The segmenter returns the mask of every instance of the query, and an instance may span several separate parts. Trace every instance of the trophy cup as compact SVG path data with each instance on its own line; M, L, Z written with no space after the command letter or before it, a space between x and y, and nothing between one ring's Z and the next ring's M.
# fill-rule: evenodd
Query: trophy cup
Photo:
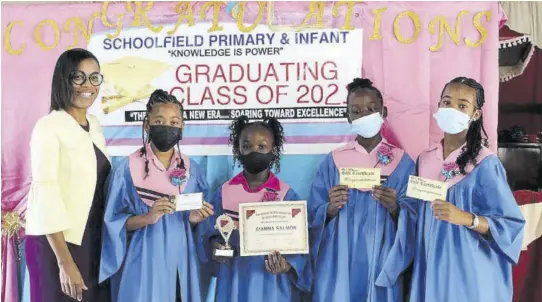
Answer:
M216 221L215 227L220 233L225 242L224 249L214 249L214 257L229 257L227 258L233 257L234 252L228 242L230 237L232 233L235 228L234 222L231 217L224 214L218 217Z

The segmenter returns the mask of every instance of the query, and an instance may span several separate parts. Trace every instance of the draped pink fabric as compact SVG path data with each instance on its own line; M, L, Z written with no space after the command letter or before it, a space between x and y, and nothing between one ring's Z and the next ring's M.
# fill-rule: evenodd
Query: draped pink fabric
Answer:
M387 122L385 122L382 128L381 132L382 136L386 138L386 139L389 143L402 149L402 147L400 144L399 140L389 125L389 123Z
M19 301L20 294L18 285L19 277L18 245L21 239L24 238L24 229L20 228L13 236L8 236L3 233L6 231L3 220L2 227L3 232L1 238L2 283L1 300L3 302ZM4 199L2 199L2 215L12 212L19 214L26 206L23 202L6 204L6 209L10 210L4 210Z
M18 264L16 260L18 256L17 246L15 240L18 240L13 237L2 236L2 281L2 301L16 301L19 299L18 276Z
M497 152L497 127L499 76L498 67L498 37L499 27L506 18L497 2L367 2L363 10L364 45L363 50L363 67L364 77L370 78L381 90L388 108L388 119L390 128L395 132L401 146L414 158L432 143L440 140L443 135L431 115L436 111L441 92L445 84L452 79L459 76L472 77L484 86L486 103L483 108L485 128L489 136L490 150ZM410 44L399 43L395 36L393 24L397 16L404 11L414 11L420 18L420 34L416 41ZM470 12L462 18L460 40L459 45L454 44L447 33L444 33L443 47L433 53L428 49L438 43L438 21L436 34L430 34L429 23L433 18L443 16L454 30L457 16L463 9ZM478 41L479 35L472 24L475 12L491 11L491 19L486 21L482 16L481 21L488 33L486 42L477 48L468 47L464 42L466 36L471 41ZM372 9L387 8L381 19L381 40L370 40L375 19ZM414 33L414 24L407 16L400 20L400 34L409 39Z

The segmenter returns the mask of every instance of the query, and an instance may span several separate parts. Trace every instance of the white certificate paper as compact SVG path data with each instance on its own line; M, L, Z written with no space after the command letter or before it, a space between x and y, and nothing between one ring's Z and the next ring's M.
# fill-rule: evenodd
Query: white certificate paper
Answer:
M190 210L201 209L203 206L203 196L201 192L197 192L199 193L181 194L176 195L175 201L176 205L176 211L185 211Z
M446 200L448 187L447 183L424 178L414 176L410 175L406 193L407 197L414 198L426 201L433 201L437 199Z
M239 222L240 244L240 252L241 256L247 256L266 255L274 251L278 251L282 254L308 254L309 248L307 214L307 201L279 201L273 202L243 203L239 205Z
M364 189L371 189L375 186L379 186L381 183L381 172L380 168L340 168L340 184L348 186L349 188Z

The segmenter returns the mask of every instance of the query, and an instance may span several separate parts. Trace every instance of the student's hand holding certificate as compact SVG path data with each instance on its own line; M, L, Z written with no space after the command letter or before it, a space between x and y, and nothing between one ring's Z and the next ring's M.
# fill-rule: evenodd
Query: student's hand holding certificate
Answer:
M270 253L267 257L266 255L265 264L266 270L270 273L274 274L278 274L287 273L291 268L291 266L283 256L277 251L272 253Z
M344 185L337 185L339 186L332 187L329 191L328 197L330 201L327 210L327 215L329 219L330 219L336 216L341 208L343 208L348 200L348 186Z
M154 224L159 221L160 218L165 214L170 214L174 212L175 212L175 205L169 201L169 198L165 197L164 197L155 201L150 210L146 215L147 220L149 225L150 224Z
M446 221L453 224L462 226L471 225L472 221L472 215L459 209L449 202L437 199L431 203L431 207L433 211L434 217L438 220Z
M206 219L210 216L214 215L214 211L212 205L204 201L201 209L193 210L190 212L189 219L190 223L194 225L198 224Z
M374 186L373 189L373 195L377 201L385 207L392 216L396 216L398 212L398 206L397 202L396 191L392 188L381 186Z

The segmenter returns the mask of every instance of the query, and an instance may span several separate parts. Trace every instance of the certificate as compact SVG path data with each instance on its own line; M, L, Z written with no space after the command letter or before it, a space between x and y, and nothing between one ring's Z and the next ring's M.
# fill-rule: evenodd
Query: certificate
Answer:
M309 250L307 215L307 205L306 201L280 201L276 202L240 203L239 209L240 256L247 256L266 255L277 250L282 254L308 254Z
M185 211L190 210L201 209L203 206L203 196L201 192L196 193L184 194L179 194L175 196L175 199L176 211Z
M448 187L447 183L414 176L410 175L406 194L408 198L409 197L418 199L426 201L433 201L437 199L446 200Z
M348 186L349 188L364 189L370 189L381 184L380 175L380 168L340 168L339 172L340 174L340 184Z

